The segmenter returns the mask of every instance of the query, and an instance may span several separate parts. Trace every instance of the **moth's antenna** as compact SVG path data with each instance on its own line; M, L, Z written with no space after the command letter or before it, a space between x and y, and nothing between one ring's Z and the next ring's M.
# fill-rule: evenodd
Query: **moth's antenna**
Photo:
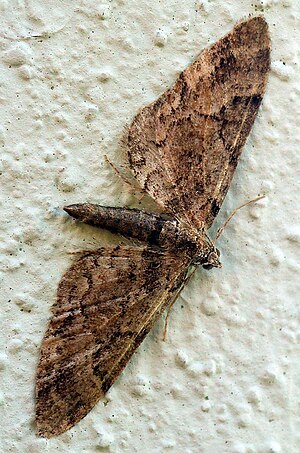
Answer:
M221 235L227 225L235 214L242 208L259 200L265 198L265 194L260 196L246 202L240 206L235 209L230 215L219 229L218 229L215 240L213 241L215 245L217 241Z

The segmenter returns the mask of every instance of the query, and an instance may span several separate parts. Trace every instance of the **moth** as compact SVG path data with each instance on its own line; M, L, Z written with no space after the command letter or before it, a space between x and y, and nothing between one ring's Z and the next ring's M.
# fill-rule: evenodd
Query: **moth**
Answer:
M76 219L95 226L104 228L136 240L133 246L103 247L93 251L83 251L61 279L48 328L42 343L36 383L36 420L39 435L46 437L55 436L69 429L87 414L112 385L162 312L175 300L185 283L192 268L196 266L207 268L220 267L219 252L207 233L218 213L229 187L241 152L254 121L265 91L270 65L270 42L267 24L263 17L254 17L236 25L232 31L200 54L196 60L181 73L174 85L151 104L141 109L129 127L127 141L129 165L140 186L155 200L167 216L151 214L141 210L100 206L86 203L67 206L65 210Z

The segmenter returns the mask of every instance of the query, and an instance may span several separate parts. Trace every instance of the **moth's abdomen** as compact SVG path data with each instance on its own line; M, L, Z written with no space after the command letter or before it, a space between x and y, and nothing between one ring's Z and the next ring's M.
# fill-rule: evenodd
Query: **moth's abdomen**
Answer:
M160 245L159 236L166 221L159 216L152 214L146 213L143 211L134 209L111 207L106 207L94 204L85 203L66 206L64 209L68 214L82 222L95 226L107 229L115 233L118 233L126 237L135 238L150 244Z

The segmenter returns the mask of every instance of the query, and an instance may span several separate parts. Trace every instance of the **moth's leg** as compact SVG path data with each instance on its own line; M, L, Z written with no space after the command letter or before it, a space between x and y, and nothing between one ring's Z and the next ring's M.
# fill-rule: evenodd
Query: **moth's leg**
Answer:
M215 240L212 242L216 243L222 233L229 222L238 211L242 208L259 200L265 198L265 195L262 195L255 198L244 203L238 207L234 209L234 210L230 215L219 229L218 229Z
M115 165L108 159L107 155L104 155L104 157L105 161L109 164L121 180L129 186L131 190L132 190L135 192L140 192L144 197L145 193L145 190L135 185L127 179ZM141 200L143 198L142 196Z
M167 340L166 339L167 330L168 326L168 322L171 310L177 299L182 289L190 280L192 276L193 276L196 269L196 267L195 266L189 274L188 272L184 280L178 289L171 302L167 310L167 314L166 315L164 328L163 337L163 341Z

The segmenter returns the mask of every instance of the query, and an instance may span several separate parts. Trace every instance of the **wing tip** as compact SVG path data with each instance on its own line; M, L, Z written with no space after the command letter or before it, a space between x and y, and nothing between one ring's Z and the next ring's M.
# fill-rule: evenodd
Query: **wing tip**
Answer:
M258 25L262 28L267 28L268 30L268 24L265 17L262 15L258 15L252 16L254 15L250 15L246 18L243 18L237 22L234 28L245 26L249 27L250 26L258 26Z
M59 436L75 426L79 422L89 414L89 413L106 392L103 390L102 386L93 393L83 388L82 394L82 398L78 397L78 392L74 392L66 390L66 395L55 392L52 386L49 394L47 391L43 393L44 389L38 381L36 389L36 413L35 418L36 432L39 437L48 438ZM84 399L85 396L90 398Z
M35 419L36 428L36 432L39 437L45 438L49 438L57 436L63 433L72 427L79 420L74 420L74 423L68 416L66 409L62 403L59 411L59 407L57 404L59 397L56 398L53 394L49 394L45 389L38 377L36 387Z
M53 426L50 425L46 426L39 426L37 423L36 433L38 437L49 439L55 437L59 436L59 435L63 434L71 428L73 427L71 425L63 428L57 428Z
M57 427L57 419L56 421L49 419L45 420L45 415L42 413L38 415L36 415L36 433L39 437L46 438L50 438L55 437L63 433L68 430L72 426L65 426L65 424L61 424Z
M259 40L264 43L268 46L270 45L269 30L268 24L264 16L260 15L251 16L247 19L242 20L236 23L233 29L229 34L235 34L244 33L253 38L256 35Z
M36 406L36 416L35 420L36 426L36 432L39 437L45 438L49 438L56 437L64 433L70 429L82 419L86 416L90 409L78 415L79 416L70 415L64 410L62 414L53 410L53 406L48 407L47 402L37 401Z

